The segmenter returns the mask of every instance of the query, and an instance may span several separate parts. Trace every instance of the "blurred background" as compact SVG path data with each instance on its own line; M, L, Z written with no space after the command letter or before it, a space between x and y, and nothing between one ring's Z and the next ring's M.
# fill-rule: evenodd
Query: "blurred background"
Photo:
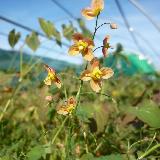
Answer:
M22 0L6 0L1 2L0 9L0 46L1 50L12 50L8 43L8 35L11 30L15 28L17 32L21 32L22 37L20 42L15 46L14 50L18 50L22 44L24 40L26 35L30 33L33 30L43 34L41 30L38 22L38 18L44 18L54 23L57 29L62 35L62 47L59 47L53 40L49 40L44 36L40 35L40 39L42 44L34 54L37 56L41 56L58 60L64 60L71 63L77 64L81 64L82 60L81 56L71 57L67 55L68 47L72 42L67 40L63 35L63 31L62 29L64 24L69 26L71 24L80 32L86 29L93 32L95 25L95 20L86 21L82 18L80 10L83 8L90 5L90 0L59 0L33 0L35 1L30 0L26 1ZM111 45L116 49L116 44L120 42L124 49L125 55L132 54L138 55L137 59L142 60L146 60L148 64L153 66L157 71L160 67L159 61L160 55L159 57L160 50L159 45L160 33L160 15L159 17L160 2L159 1L145 0L122 0L118 1L112 0L105 0L105 8L101 15L99 19L99 24L106 22L113 22L118 24L118 30L112 30L107 26L105 25L97 32L95 42L96 46L100 46L104 37L108 34L111 36ZM32 54L32 51L25 46L24 49L25 53ZM100 49L95 53L98 57L102 56Z

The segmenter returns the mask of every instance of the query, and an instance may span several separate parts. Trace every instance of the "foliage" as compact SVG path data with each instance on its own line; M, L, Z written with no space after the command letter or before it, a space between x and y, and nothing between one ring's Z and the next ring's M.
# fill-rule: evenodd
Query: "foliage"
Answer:
M23 63L23 46L20 47L20 55L19 72L5 71L7 72L0 72L0 90L1 94L0 99L1 104L0 109L0 147L1 145L0 156L1 159L51 160L108 160L129 160L142 159L145 157L152 159L160 158L158 150L160 139L159 134L160 132L159 127L160 121L159 117L160 107L159 109L160 99L159 78L154 75L154 77L139 75L135 75L132 77L128 77L122 74L118 77L113 77L114 71L110 68L106 67L95 55L96 50L102 48L103 56L107 56L108 51L111 47L108 35L103 38L103 46L95 47L94 40L98 29L105 25L110 25L110 29L117 29L117 24L105 23L98 25L98 19L102 10L104 9L104 0L92 0L91 6L86 8L82 9L82 15L89 20L96 18L95 27L93 34L88 31L82 19L78 20L81 29L83 33L77 33L72 24L68 26L64 25L62 27L65 38L73 40L73 44L69 48L68 52L72 57L80 53L84 59L86 64L80 75L75 73L75 69L68 69L58 72L53 68L47 64L43 65L37 61L32 64L32 60L27 63ZM49 39L53 38L60 47L62 43L60 33L55 27L53 23L41 18L39 19L40 27ZM38 49L40 42L37 33L33 32L26 37L25 44L34 51ZM18 41L19 38L13 29L9 36L9 42L12 48ZM122 59L126 59L121 53L122 47L119 45L115 54L117 60ZM45 68L47 74L45 78L42 74Z

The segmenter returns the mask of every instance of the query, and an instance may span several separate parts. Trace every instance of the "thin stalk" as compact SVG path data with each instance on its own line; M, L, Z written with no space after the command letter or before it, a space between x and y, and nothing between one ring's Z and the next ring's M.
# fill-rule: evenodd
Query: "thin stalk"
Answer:
M92 39L93 40L94 40L96 33L98 29L97 28L98 24L98 20L100 13L101 12L99 12L96 18L96 23L94 33Z
M0 119L0 123L2 119L4 115L4 114L8 108L10 104L11 100L12 99L9 99L6 104L1 114Z
M96 48L92 51L94 52L98 49L103 48L105 46L100 46Z
M156 149L160 147L160 143L154 146L143 154L143 155L138 158L138 160L140 160L147 156L152 152L156 150Z
M23 75L23 48L25 44L25 42L20 48L20 77L19 81L22 81Z
M57 137L63 128L65 123L69 117L70 116L66 116L64 120L56 133L51 142L53 145Z
M97 30L104 25L108 25L112 24L108 22L107 24L106 22L97 27Z

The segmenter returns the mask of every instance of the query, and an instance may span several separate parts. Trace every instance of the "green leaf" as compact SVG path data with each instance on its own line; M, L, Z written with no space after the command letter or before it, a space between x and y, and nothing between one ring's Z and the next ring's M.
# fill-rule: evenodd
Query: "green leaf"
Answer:
M41 27L41 28L48 38L51 38L55 29L55 28L51 22L49 21L44 20L43 18L39 18L39 23Z
M27 154L28 160L40 160L40 158L44 157L46 153L45 152L44 148L41 146L36 146L32 148Z
M62 45L61 40L61 36L59 31L58 33L57 29L54 33L53 31L53 35L55 38L56 42L60 47Z
M94 160L94 156L90 153L86 154L85 154L79 159L82 160Z
M53 23L49 21L44 20L43 18L39 18L39 23L41 27L41 28L46 35L47 37L51 39L52 37L52 35L55 39L57 43L57 44L61 46L61 36L59 31L57 30L56 29Z
M79 159L82 160L123 160L123 157L119 154L115 154L104 156L99 157L95 157L90 153L86 154L85 154Z
M127 113L128 112L135 115L136 116L141 120L146 123L150 126L156 128L160 128L160 108L159 110L158 106L151 102L147 102L149 103L146 103L138 107L130 107L127 109Z
M96 160L123 160L123 157L119 154L111 154L113 155L103 156L93 159Z
M92 38L92 32L87 28L84 20L80 18L78 19L77 19L79 26L82 31L83 35L86 35L84 36L88 37Z
M103 132L105 126L106 126L108 119L108 113L107 106L97 105L95 106L94 107L95 111L94 112L94 118L96 122L97 126L97 133Z
M17 32L16 34L15 29L14 29L12 30L11 30L8 37L8 41L11 47L14 48L14 47L18 42L21 36L20 32Z
M31 34L27 36L25 41L29 48L30 48L34 51L36 51L40 44L40 42L38 38L38 35L34 32L31 33Z
M64 24L62 26L63 35L66 39L70 41L72 38L72 36L76 30L76 27L75 29L73 25L70 21L70 24L68 26Z

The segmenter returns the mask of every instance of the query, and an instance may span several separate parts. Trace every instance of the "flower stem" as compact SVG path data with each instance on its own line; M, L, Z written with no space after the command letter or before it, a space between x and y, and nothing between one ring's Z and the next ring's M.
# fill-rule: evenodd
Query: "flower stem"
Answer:
M20 76L19 81L22 81L23 75L23 48L25 44L25 42L20 48Z
M110 25L112 23L107 22L109 23L104 23L97 27L97 30L104 25Z
M61 131L64 126L64 125L67 120L69 116L66 116L64 120L56 133L51 142L52 145L55 141L57 137Z
M96 18L96 23L94 33L92 39L93 40L94 40L97 30L98 23L98 19L100 14L100 12L99 12Z
M94 52L98 49L103 48L105 46L100 46L96 48L92 51Z

